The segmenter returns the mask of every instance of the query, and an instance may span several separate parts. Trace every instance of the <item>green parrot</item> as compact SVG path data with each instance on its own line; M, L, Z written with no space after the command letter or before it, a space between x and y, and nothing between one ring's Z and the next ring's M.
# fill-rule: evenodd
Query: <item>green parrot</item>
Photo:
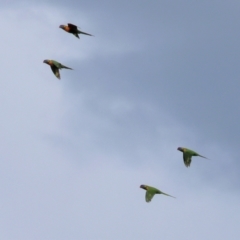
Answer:
M67 24L69 25L61 25L58 27L69 33L71 33L78 38L80 38L79 35L80 34L84 34L90 36L94 36L90 34L85 32L80 31L77 26L70 23Z
M145 198L146 202L150 202L156 193L157 194L163 194L167 196L169 196L174 198L176 198L172 196L160 191L160 190L157 189L153 187L145 185L142 185L139 187L143 189L147 191L146 192Z
M67 69L74 70L71 68L67 67L56 61L52 60L44 60L43 63L45 63L49 65L50 65L51 68L56 77L60 80L60 74L59 69L65 68Z
M178 147L177 151L178 150L182 152L183 152L183 157L184 163L186 167L189 167L191 163L191 160L192 156L199 156L203 158L204 158L208 159L207 158L189 149L181 147Z

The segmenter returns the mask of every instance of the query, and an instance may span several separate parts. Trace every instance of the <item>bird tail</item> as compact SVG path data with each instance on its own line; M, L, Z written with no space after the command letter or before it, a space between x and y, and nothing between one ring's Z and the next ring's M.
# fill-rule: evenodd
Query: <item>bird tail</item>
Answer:
M197 155L201 157L209 160L208 158L203 156L199 154Z
M90 34L85 32L79 31L78 32L78 33L87 35L92 36L94 36Z
M61 65L61 69L62 68L73 70L72 68L67 67L63 65Z
M167 196L169 196L173 198L177 198L175 197L165 193L161 192L161 194L163 194Z

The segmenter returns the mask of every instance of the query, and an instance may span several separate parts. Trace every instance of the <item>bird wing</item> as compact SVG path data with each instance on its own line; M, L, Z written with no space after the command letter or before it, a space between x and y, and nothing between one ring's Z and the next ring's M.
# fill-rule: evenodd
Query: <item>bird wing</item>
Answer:
M54 65L51 66L52 71L57 78L60 79L60 73L58 68Z
M145 198L146 202L150 202L155 194L156 193L150 190L147 190L146 193Z
M188 153L184 152L183 154L183 158L185 166L188 167L190 166L191 162L191 158L192 156Z
M73 33L76 37L80 39L79 35L77 34L79 33Z
M77 31L78 29L78 27L77 26L70 23L68 23L68 26L70 29L71 30Z

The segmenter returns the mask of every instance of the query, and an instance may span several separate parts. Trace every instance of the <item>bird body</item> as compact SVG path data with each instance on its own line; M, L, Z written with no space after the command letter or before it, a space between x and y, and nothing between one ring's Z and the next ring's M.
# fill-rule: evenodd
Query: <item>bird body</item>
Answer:
M80 34L88 35L89 36L94 36L90 34L85 32L80 31L77 26L70 23L67 24L69 25L60 25L59 28L61 28L65 31L69 33L71 33L78 38L80 38L79 35Z
M192 156L198 156L204 158L206 158L207 160L207 158L203 156L192 150L186 148L180 147L179 146L177 150L181 151L182 153L183 151L183 157L184 163L186 167L189 167L191 163L191 160Z
M150 202L156 193L157 194L163 194L167 196L169 196L174 198L176 198L163 192L156 188L146 185L142 185L139 187L143 189L147 191L146 192L145 198L146 202Z
M62 68L73 70L74 69L65 66L58 62L54 60L44 60L43 63L45 63L49 65L50 65L51 68L55 76L59 79L60 79L60 74L59 69L63 69Z

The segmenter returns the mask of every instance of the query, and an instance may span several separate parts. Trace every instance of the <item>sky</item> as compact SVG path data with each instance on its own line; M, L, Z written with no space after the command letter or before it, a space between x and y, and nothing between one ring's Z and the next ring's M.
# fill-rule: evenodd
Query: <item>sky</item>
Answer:
M239 126L240 78L239 64L240 54L240 28L239 1L192 1L188 0L180 1L94 1L13 1L2 4L0 15L2 26L0 51L1 55L0 122L1 137L0 186L0 239L9 240L75 240L79 239L94 240L162 239L166 240L239 239L240 203L239 181L240 171L239 154L240 130ZM194 157L189 168L184 165L181 152L177 151L178 146L189 148L210 159ZM156 194L150 203L145 203L145 191L138 187L142 184L153 186L177 198ZM49 66L42 62L46 59L54 59L74 70L60 70L61 81L54 76ZM80 39L63 31L58 25L72 23L94 37L80 35Z

